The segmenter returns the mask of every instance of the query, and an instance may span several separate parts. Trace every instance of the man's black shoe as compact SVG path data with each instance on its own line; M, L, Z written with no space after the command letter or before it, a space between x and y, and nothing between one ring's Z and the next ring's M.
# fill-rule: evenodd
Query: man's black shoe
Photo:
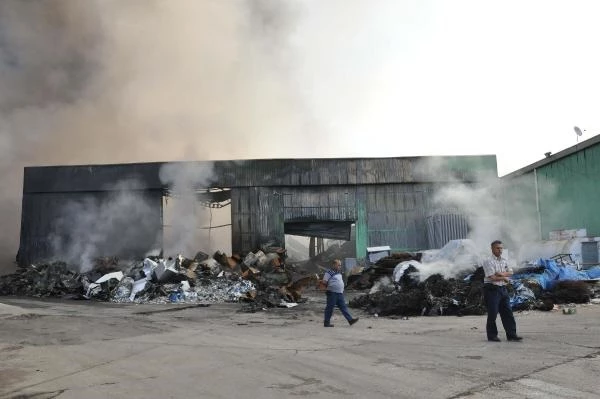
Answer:
M520 336L513 336L511 337L507 337L507 338L508 341L512 341L517 342L522 341L523 338Z
M359 319L360 318L354 318L348 321L350 325L352 325L356 323Z
M334 325L332 324L324 324L324 327L334 327Z
M493 338L488 338L488 341L496 342L500 342L501 341L500 338L496 337L491 337Z

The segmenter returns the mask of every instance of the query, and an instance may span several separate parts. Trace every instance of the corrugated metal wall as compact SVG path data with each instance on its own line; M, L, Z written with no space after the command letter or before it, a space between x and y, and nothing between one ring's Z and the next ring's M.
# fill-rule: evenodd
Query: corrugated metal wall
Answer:
M214 172L209 187L231 187L232 249L237 252L251 251L271 238L284 244L284 223L308 221L339 223L355 223L357 256L364 256L367 246L389 245L396 249L421 249L427 247L425 216L431 200L431 188L434 183L460 180L473 181L480 178L479 172L484 170L496 176L496 156L466 156L462 157L422 157L335 159L298 159L199 162L195 166ZM140 164L34 167L25 169L21 247L21 255L30 259L47 256L49 250L47 236L52 233L55 211L66 198L83 198L90 192L105 192L120 179L132 179L132 189L146 191L156 202L157 223L160 227L162 189L166 188L159 178L163 163Z
M600 212L598 212L598 203L600 203L600 144L598 144L544 166L537 170L538 184L540 195L541 226L543 237L547 238L549 231L560 229L587 228L588 235L600 236Z
M427 242L425 216L429 209L433 193L431 184L391 184L389 185L370 185L365 187L366 232L368 246L375 246L388 245L397 250L410 250L427 248Z
M53 231L55 221L59 219L65 202L72 197L67 194L61 193L44 193L42 194L24 194L22 201L22 215L20 241L21 243L18 258L19 263L26 264L42 259L47 259L52 257L53 253L53 246L52 241L49 236Z
M307 187L262 187L236 188L232 189L232 234L233 238L232 247L234 251L245 252L255 249L266 240L275 239L281 244L285 243L284 236L284 223L289 222L326 221L338 221L352 222L356 221L355 186L309 186Z
M312 220L345 221L356 221L356 186L326 186L324 187L283 187L278 189L282 196L283 200L283 216L284 222Z
M234 239L232 247L236 250L242 252L253 250L267 238L275 238L281 242L285 239L282 227L284 222L318 221L322 222L329 221L356 223L356 234L357 256L363 257L367 246L389 245L395 249L411 250L428 248L426 228L426 218L433 195L433 186L429 184L390 184L386 185L329 186L261 188L244 188L232 189L232 234Z
M142 258L148 250L153 248L162 237L162 190L142 190L128 193L127 199L115 198L116 192L43 193L25 194L23 198L22 225L27 227L21 229L21 244L19 252L19 263L25 264L42 260L60 259L64 261L67 253L75 250L90 258L102 256L116 256Z
M465 216L456 210L441 210L426 217L427 238L428 248L434 249L442 247L452 240L468 238L469 228L468 222Z
M283 196L279 192L267 187L247 187L243 188L236 188L231 190L232 235L232 249L236 252L245 252L253 250L269 240L274 239L281 245L284 241L282 209Z
M597 205L600 201L600 144L596 144L552 161L526 173L516 176L508 176L502 179L504 188L505 213L508 220L517 223L536 223L539 233L537 238L548 239L550 231L565 229L586 228L589 236L600 236L600 214L597 209Z
M485 172L497 177L496 156L485 155L479 156L431 157L367 158L339 159L283 159L232 161L214 161L214 171L215 181L220 187L279 186L323 186L401 183L413 183L453 181L475 181L481 178L480 173Z

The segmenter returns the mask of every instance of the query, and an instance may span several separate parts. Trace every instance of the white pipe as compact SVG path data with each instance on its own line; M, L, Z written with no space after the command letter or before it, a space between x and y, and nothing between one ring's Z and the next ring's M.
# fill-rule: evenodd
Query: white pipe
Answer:
M537 169L534 169L535 192L536 200L536 209L538 224L538 235L539 235L538 239L542 241L542 235L541 214L540 210L539 193L538 180L537 173Z

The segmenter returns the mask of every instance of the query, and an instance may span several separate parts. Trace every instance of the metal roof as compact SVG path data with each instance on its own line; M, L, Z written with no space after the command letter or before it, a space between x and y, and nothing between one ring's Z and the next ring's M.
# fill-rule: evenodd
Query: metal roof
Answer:
M552 154L541 160L517 170L506 175L502 176L502 178L508 178L517 177L549 164L585 149L600 143L600 135L596 135L596 136L575 145L559 152L555 154Z

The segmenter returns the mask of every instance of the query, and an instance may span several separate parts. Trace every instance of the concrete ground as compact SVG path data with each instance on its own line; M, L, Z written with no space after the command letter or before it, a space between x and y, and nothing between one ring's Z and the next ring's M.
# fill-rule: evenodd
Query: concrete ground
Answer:
M335 328L322 328L323 296L315 293L307 303L291 309L275 309L254 313L241 313L239 304L214 304L208 307L180 305L129 305L79 301L39 300L28 298L0 297L0 397L7 398L278 398L287 397L344 398L600 398L600 305L579 306L575 315L565 315L560 312L524 312L516 315L520 334L526 338L522 343L503 342L491 343L485 340L485 316L453 317L420 317L407 320L374 317L354 312L362 319L351 328L336 312Z

